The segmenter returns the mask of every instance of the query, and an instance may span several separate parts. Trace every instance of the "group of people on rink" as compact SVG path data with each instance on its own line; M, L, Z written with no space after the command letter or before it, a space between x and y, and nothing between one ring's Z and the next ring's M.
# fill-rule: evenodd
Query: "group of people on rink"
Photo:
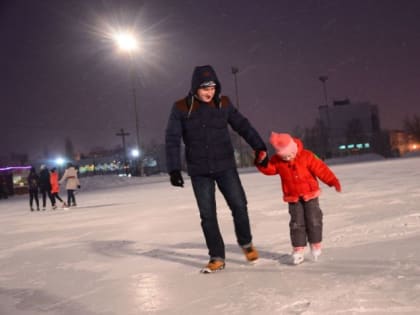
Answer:
M29 193L29 203L31 211L35 211L34 202L38 212L40 209L39 193L41 194L42 200L42 210L46 211L47 203L47 196L50 201L53 210L57 209L57 203L60 202L63 209L67 209L70 207L76 207L75 191L80 188L80 183L78 177L78 172L76 168L72 163L68 163L64 173L60 179L56 168L54 167L49 170L45 165L41 165L39 175L37 172L35 167L31 167L27 180ZM60 185L65 183L65 188L67 192L67 202L63 201L59 194L60 192Z
M283 200L288 203L290 240L292 247L290 264L298 265L305 260L305 250L308 245L313 260L317 260L322 251L323 229L323 213L319 204L320 188L318 179L341 193L341 183L328 166L312 152L305 148L301 140L285 132L273 131L268 139L275 152L270 158L265 143L257 131L246 117L240 113L227 96L222 95L222 86L212 65L196 66L192 75L191 86L186 96L175 102L171 109L165 133L166 163L171 185L184 188L184 179L182 174L181 141L184 145L187 170L197 204L204 238L208 249L209 261L200 271L204 273L211 273L224 269L226 265L225 244L218 224L216 204L216 186L224 197L232 213L236 240L247 261L254 262L259 259L259 253L253 242L247 205L247 199L238 172L230 132L230 128L241 136L255 152L254 163L257 169L264 175L279 175L283 194ZM34 211L34 200L36 205L36 210L40 211L38 193L42 194L42 210L46 210L46 198L50 198L52 209L56 209L59 200L64 208L76 206L75 190L81 187L75 166L69 163L60 181L55 167L50 170L43 164L38 175L33 167L28 177L30 210ZM67 203L59 197L60 184L66 183Z

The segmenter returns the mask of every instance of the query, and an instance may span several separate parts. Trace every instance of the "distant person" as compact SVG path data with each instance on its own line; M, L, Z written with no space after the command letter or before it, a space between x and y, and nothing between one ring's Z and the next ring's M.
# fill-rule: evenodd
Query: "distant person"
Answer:
M257 152L266 151L266 147L262 139L246 118L234 107L228 97L221 95L221 85L213 68L209 65L196 67L193 72L190 92L188 96L176 102L172 108L166 130L166 149L167 169L170 176L170 181L173 186L183 187L184 181L181 172L181 138L185 144L186 160L189 174L200 214L201 225L209 252L210 259L208 264L200 271L207 274L225 268L225 245L219 227L217 218L215 194L215 184L220 189L232 213L237 242L242 249L248 261L254 261L258 259L258 253L253 245L248 213L246 196L240 180L236 166L233 147L229 132L229 126L243 137L250 146Z
M40 211L39 204L39 200L38 196L39 190L39 176L36 172L36 171L35 167L31 167L30 172L27 178L28 187L29 193L29 197L30 211L34 211L33 205L33 201L35 200L36 206L37 211Z
M53 206L53 201L51 193L50 174L49 170L48 169L45 165L41 165L40 169L39 180L39 186L42 199L42 210L46 210L46 203L47 195L51 203L51 206Z
M7 184L5 178L5 176L1 175L0 176L0 199L7 199L8 197L8 193Z
M59 195L60 190L59 177L55 167L53 167L50 171L50 177L51 191L53 206L54 211L57 207L57 200L58 200L62 203L62 207L66 209L67 205L62 199Z
M304 148L302 142L297 138L292 138L288 133L279 133L271 132L270 141L276 152L269 160L267 155L263 151L256 161L257 168L265 175L274 175L278 174L280 176L283 193L283 200L288 203L289 207L290 220L289 225L291 242L293 247L291 263L296 265L304 262L304 250L309 242L311 251L314 260L317 260L321 253L321 247L323 228L323 214L320 208L318 198L321 192L317 178L329 186L334 186L337 192L341 192L340 182L327 165L312 152Z
M66 181L67 199L67 205L70 207L76 207L77 205L75 195L74 193L76 189L80 188L80 182L79 182L77 169L75 167L72 163L68 163L65 171L62 177L58 183L62 184Z

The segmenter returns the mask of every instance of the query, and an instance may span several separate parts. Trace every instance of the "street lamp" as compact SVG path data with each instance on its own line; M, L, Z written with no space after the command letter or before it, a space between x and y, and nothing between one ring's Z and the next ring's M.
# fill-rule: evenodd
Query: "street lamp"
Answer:
M62 168L65 162L65 159L61 157L57 157L55 161L55 162L58 167L58 174L62 174Z
M140 153L141 152L137 149L132 149L131 152L132 157L137 158L139 157Z
M128 175L127 164L127 153L126 146L125 137L130 135L131 134L127 132L126 133L122 127L120 130L120 132L116 133L116 136L120 136L122 138L123 152L123 164L124 170L126 174L127 175Z
M319 80L322 82L323 86L324 95L325 99L325 106L328 106L328 101L326 85L326 81L328 80L328 76L324 75L320 75L322 76L319 76Z
M325 139L323 139L324 149L324 153L325 157L329 157L330 153L329 154L330 138L330 122L327 91L326 84L327 79L328 81L328 76L324 75L319 76L319 78L323 86L324 97L325 99L325 103L324 105L319 107L320 113L321 124L321 128L322 128L323 124L322 120L321 111L322 108L325 108L326 118L326 126ZM321 136L325 135L324 134L321 129Z
M137 50L138 48L138 43L136 38L132 33L126 32L120 32L122 33L118 33L114 34L114 39L117 45L121 50L129 53L130 54Z
M139 48L138 42L134 34L129 32L121 32L120 33L116 33L113 37L116 44L119 49L129 55L130 63L130 72L132 93L134 108L135 115L136 137L137 147L139 151L140 149L139 124L137 101L136 82L136 78L134 68L133 55ZM138 167L141 177L143 174L141 162L141 160L139 157L138 162Z
M238 88L237 73L239 72L239 68L234 66L232 66L231 69L231 71L234 77L235 91L236 101L236 105L239 112L239 93ZM243 162L242 145L241 137L238 134L238 141L239 159L239 166L241 167L243 166Z

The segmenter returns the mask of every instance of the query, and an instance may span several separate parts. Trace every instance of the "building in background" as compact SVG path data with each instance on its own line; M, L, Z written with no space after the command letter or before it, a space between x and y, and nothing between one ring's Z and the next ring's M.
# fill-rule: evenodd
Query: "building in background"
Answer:
M388 132L389 142L390 146L391 156L395 157L399 157L411 152L420 151L420 144L413 135L407 133L401 130L392 130Z
M13 166L11 167L0 167L0 199L5 198L11 195L18 194L23 194L28 192L28 188L27 179L31 166Z
M323 140L323 154L325 158L343 156L353 154L372 152L376 152L375 144L381 132L378 106L367 102L352 102L348 99L343 100L338 100L333 102L333 106L320 106L319 109L321 136Z

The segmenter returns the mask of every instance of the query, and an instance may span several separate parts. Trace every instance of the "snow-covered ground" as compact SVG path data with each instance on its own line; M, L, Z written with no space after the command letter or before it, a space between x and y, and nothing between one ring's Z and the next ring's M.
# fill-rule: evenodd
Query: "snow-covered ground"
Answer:
M30 213L26 196L16 196L7 200L0 200L0 315L53 314L71 315L198 314L391 314L420 314L420 157L405 159L385 160L352 164L335 164L331 166L341 180L344 191L340 194L323 185L321 204L324 214L324 253L319 262L308 261L298 266L287 265L287 255L290 251L287 206L281 199L279 178L263 176L255 171L240 174L247 194L254 242L262 257L256 265L247 264L235 241L231 216L223 198L218 194L218 214L227 249L226 269L216 274L204 275L198 272L208 259L195 202L189 180L183 189L170 186L166 176L143 178L94 177L82 179L82 189L76 196L80 207L66 211L62 210Z

